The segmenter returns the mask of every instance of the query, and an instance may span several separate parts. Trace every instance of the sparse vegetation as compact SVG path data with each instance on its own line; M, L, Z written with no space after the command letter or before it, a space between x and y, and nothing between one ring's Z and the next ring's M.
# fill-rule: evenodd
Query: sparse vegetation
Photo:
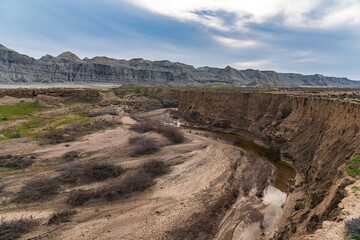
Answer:
M356 156L352 159L352 162L356 163L360 163L360 155Z
M73 207L80 206L91 199L94 198L95 192L90 190L84 191L86 190L77 190L72 192L71 192L69 196L66 201L67 204Z
M68 164L61 166L58 170L62 172L61 174L57 179L60 183L69 184L73 184L77 182L80 177L80 171L83 166L80 162L76 161L75 161Z
M172 142L175 143L181 143L185 141L184 136L180 130L174 127L170 126L158 125L157 127L156 125L155 131L161 134Z
M180 130L172 126L162 125L161 124L148 121L144 121L131 125L130 130L140 133L151 132L149 131L154 131L160 134L161 134L172 142L175 143L180 143L184 142L185 138Z
M158 175L163 174L167 172L167 168L160 163L152 161L147 165L143 164L142 167L136 170L129 171L117 178L110 181L106 184L95 189L87 190L79 190L72 192L69 196L67 200L67 204L73 207L82 205L89 200L99 198L103 198L109 201L112 201L122 196L126 196L134 192L139 191L143 191L148 188L154 184L153 178ZM161 169L155 169L157 165Z
M139 136L133 136L131 137L130 137L128 141L130 145L131 144L134 144L142 138Z
M153 130L154 130L154 123L148 121L144 121L142 122L141 122L134 124L130 127L130 130L134 131L138 133L142 133L149 132Z
M65 153L62 157L63 160L68 161L72 161L80 157L80 156L79 152L75 151L72 151Z
M142 164L141 168L143 169L145 173L149 174L153 177L165 174L169 171L169 167L162 161L155 159L150 159Z
M13 202L18 203L30 203L40 201L44 201L49 200L55 196L58 192L60 186L59 185L56 180L56 179L45 177L38 177L40 178L32 179L26 183L17 194L17 195L13 200Z
M354 218L345 222L345 227L350 237L356 240L360 240L360 218Z
M319 203L320 202L318 198L317 194L313 193L310 194L311 199L310 206L311 204L311 208L312 208L316 207Z
M88 117L95 117L104 115L108 114L114 116L118 116L118 113L113 109L98 109L91 111L84 114Z
M359 175L360 175L360 169L356 167L352 166L345 166L344 169L345 173L346 171L348 175L354 178Z
M57 224L65 222L69 222L71 219L71 217L77 213L77 211L73 209L68 209L64 210L57 212L53 214L52 215L48 221L48 225L55 224Z
M24 169L30 167L33 163L34 162L32 158L27 157L19 155L6 155L0 157L0 167L3 167L13 169Z
M118 177L121 173L125 172L121 166L117 166L113 164L105 162L95 162L93 163L89 163L85 164L82 170L82 175L90 181L100 181L105 180L109 178L113 178Z
M145 137L135 142L135 145L132 151L131 156L134 157L144 154L151 154L158 150L158 148L156 144L154 139L147 137Z
M32 231L33 230L39 225L39 221L31 218L22 218L18 220L5 221L1 219L0 222L0 239L14 239L18 238L22 235Z
M2 121L15 120L25 116L42 110L47 109L47 107L40 106L39 104L35 103L17 103L19 104L8 105L4 105L0 106L0 121Z

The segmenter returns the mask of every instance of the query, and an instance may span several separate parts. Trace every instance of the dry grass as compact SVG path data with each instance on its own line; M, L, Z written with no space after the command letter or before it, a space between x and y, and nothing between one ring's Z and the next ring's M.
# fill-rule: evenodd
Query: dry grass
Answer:
M145 154L151 154L157 151L158 149L158 148L154 139L147 137L145 137L135 142L135 145L132 151L131 156L134 157Z
M61 174L57 179L60 183L69 184L73 184L77 182L80 177L80 172L83 167L83 166L80 161L75 161L70 163L69 163L60 167L60 168L57 170L62 172Z
M145 173L149 174L153 177L165 174L169 171L169 167L163 162L157 159L150 159L142 164L141 168L143 169Z
M84 114L88 117L95 117L109 114L110 115L114 116L118 116L118 113L113 109L98 109L91 111Z
M65 223L63 222L68 222L72 219L70 218L77 213L77 211L73 209L66 209L68 210L63 210L55 213L53 214L52 215L48 221L48 225L54 224Z
M183 134L182 133L179 129L172 126L164 125L159 124L161 123L156 123L148 121L142 121L144 122L137 123L131 126L130 130L140 133L146 133L144 132L154 131L160 134L161 134L172 142L175 143L180 143L184 142L185 139Z
M95 194L95 192L90 190L84 191L86 190L78 190L71 192L69 196L66 201L66 203L72 207L80 206L91 199L94 198Z
M24 185L13 200L13 202L18 203L30 203L40 201L44 201L49 200L55 196L58 192L60 186L56 180L57 179L45 177L41 177L41 178L32 179Z
M149 132L153 130L154 130L154 123L148 121L144 121L142 122L141 122L134 124L130 127L130 130L134 131L138 133L142 133Z
M7 239L7 240L19 238L22 235L32 231L33 230L40 224L37 220L25 218L20 218L22 219L9 221L0 220L0 239Z
M170 126L158 125L157 127L156 125L155 131L161 134L169 140L174 143L183 143L185 139L184 136L181 131L177 128Z
M71 193L66 201L69 206L73 207L82 205L88 201L92 199L103 198L109 201L117 200L119 197L123 197L127 196L132 193L138 191L143 191L154 184L153 177L142 169L137 170L127 172L122 176L118 178L112 180L106 184L95 189L87 190L78 190Z
M117 166L111 163L103 162L92 162L94 163L89 163L85 164L82 170L82 175L87 179L90 181L100 181L105 180L109 178L115 178L119 176L120 174L124 172L123 168L121 166Z
M34 162L32 158L24 157L26 156L16 155L6 155L0 157L0 167L3 167L13 169L24 169L30 167L33 163Z
M72 161L80 157L80 156L79 152L75 151L72 151L65 153L62 157L63 160L68 161Z

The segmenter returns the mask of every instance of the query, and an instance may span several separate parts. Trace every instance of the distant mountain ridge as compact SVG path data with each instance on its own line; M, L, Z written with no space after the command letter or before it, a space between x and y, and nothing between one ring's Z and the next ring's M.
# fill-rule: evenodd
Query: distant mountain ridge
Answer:
M352 81L347 78L327 77L319 74L311 75L305 75L290 73L279 73L272 71L262 71L249 69L245 70L237 70L229 66L223 69L219 68L205 67L195 68L192 66L177 62L163 61L150 61L139 58L128 60L118 60L106 57L95 57L91 59L87 58L82 59L70 52L65 52L56 57L50 55L46 55L37 60L33 58L19 53L0 44L0 83L6 84L23 83L58 83L62 82L75 83L144 83L167 84L235 84L245 86L305 86L360 87L360 81Z

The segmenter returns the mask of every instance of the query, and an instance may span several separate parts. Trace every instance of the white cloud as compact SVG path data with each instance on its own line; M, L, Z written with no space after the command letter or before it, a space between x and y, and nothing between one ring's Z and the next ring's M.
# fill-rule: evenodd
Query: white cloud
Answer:
M258 61L254 61L238 62L232 64L232 65L238 68L264 68L271 62L268 60L260 60Z
M235 48L249 48L259 46L261 43L257 41L253 40L241 40L237 39L229 38L218 36L214 36L214 39L218 42L225 46Z
M313 28L335 28L335 27L360 25L360 1L356 0L335 0L331 1L325 0L256 0L249 1L231 0L132 0L120 0L131 3L155 13L175 18L181 21L190 21L197 22L207 27L225 31L246 29L246 25L252 23L263 23L268 21L274 17L280 16L282 20L275 23L290 27ZM233 14L234 18L231 23L225 21L221 13L225 12Z

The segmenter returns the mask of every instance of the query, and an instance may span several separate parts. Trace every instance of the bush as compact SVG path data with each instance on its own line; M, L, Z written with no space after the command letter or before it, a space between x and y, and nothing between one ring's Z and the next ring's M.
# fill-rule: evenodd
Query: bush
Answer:
M118 116L118 113L113 109L97 109L99 110L94 110L85 114L88 117L95 117L104 115L108 114L114 116Z
M124 193L131 193L137 191L143 191L147 188L153 185L153 181L151 177L151 175L140 169L140 170L131 171L124 175L125 176L121 179L121 183L123 188Z
M82 168L82 164L78 161L75 161L68 164L62 166L57 170L62 171L62 172L60 176L56 179L60 182L63 183L71 184L76 183L80 176L80 169Z
M149 174L153 177L165 174L167 173L169 169L167 165L165 165L165 163L156 159L151 159L142 164L141 168L143 169L145 173Z
M8 221L0 220L0 239L15 239L26 233L30 232L34 229L39 225L38 221L33 219L21 218L20 220L16 220Z
M86 164L82 170L82 175L88 179L88 180L95 181L100 181L105 180L109 178L113 178L117 177L124 171L122 167L120 166L116 166L116 165L105 162L97 162L95 163L90 163Z
M180 143L184 142L185 139L184 136L180 130L176 128L171 126L166 126L160 125L158 126L157 126L155 130L159 133L161 134L172 142L175 143Z
M72 209L70 210L64 210L57 212L52 215L48 221L48 225L54 224L58 224L64 222L68 222L70 221L72 216L76 214L77 212L77 211Z
M360 217L358 218L354 218L350 220L345 222L345 227L347 231L349 234L349 236L357 240L359 240L360 238Z
M80 157L80 154L76 151L71 151L66 153L62 156L63 161L64 160L67 161L72 161Z
M87 191L81 190L77 190L72 192L71 192L69 196L66 201L67 204L73 207L80 206L91 199L94 198L94 192L89 190Z
M132 152L131 155L133 157L144 154L149 154L153 153L158 150L158 147L157 147L154 139L146 137L144 137L136 142L136 146L134 147Z
M30 157L30 159L20 155L16 156L10 155L0 156L0 167L3 167L13 169L24 169L30 167L33 163L34 162Z
M139 136L133 136L131 137L130 137L128 141L129 143L130 144L134 144L140 140L142 138Z
M44 143L55 144L72 141L74 140L74 136L73 136L70 134L66 134L63 132L58 131L54 130L53 130L42 136Z
M42 201L49 200L53 197L58 193L59 185L56 179L44 177L42 178L32 179L24 186L21 189L17 194L17 195L13 200L13 202L18 203L29 203L38 201Z
M151 131L154 129L154 124L152 122L146 121L142 121L144 122L141 122L134 124L130 127L130 130L140 133L143 133Z

